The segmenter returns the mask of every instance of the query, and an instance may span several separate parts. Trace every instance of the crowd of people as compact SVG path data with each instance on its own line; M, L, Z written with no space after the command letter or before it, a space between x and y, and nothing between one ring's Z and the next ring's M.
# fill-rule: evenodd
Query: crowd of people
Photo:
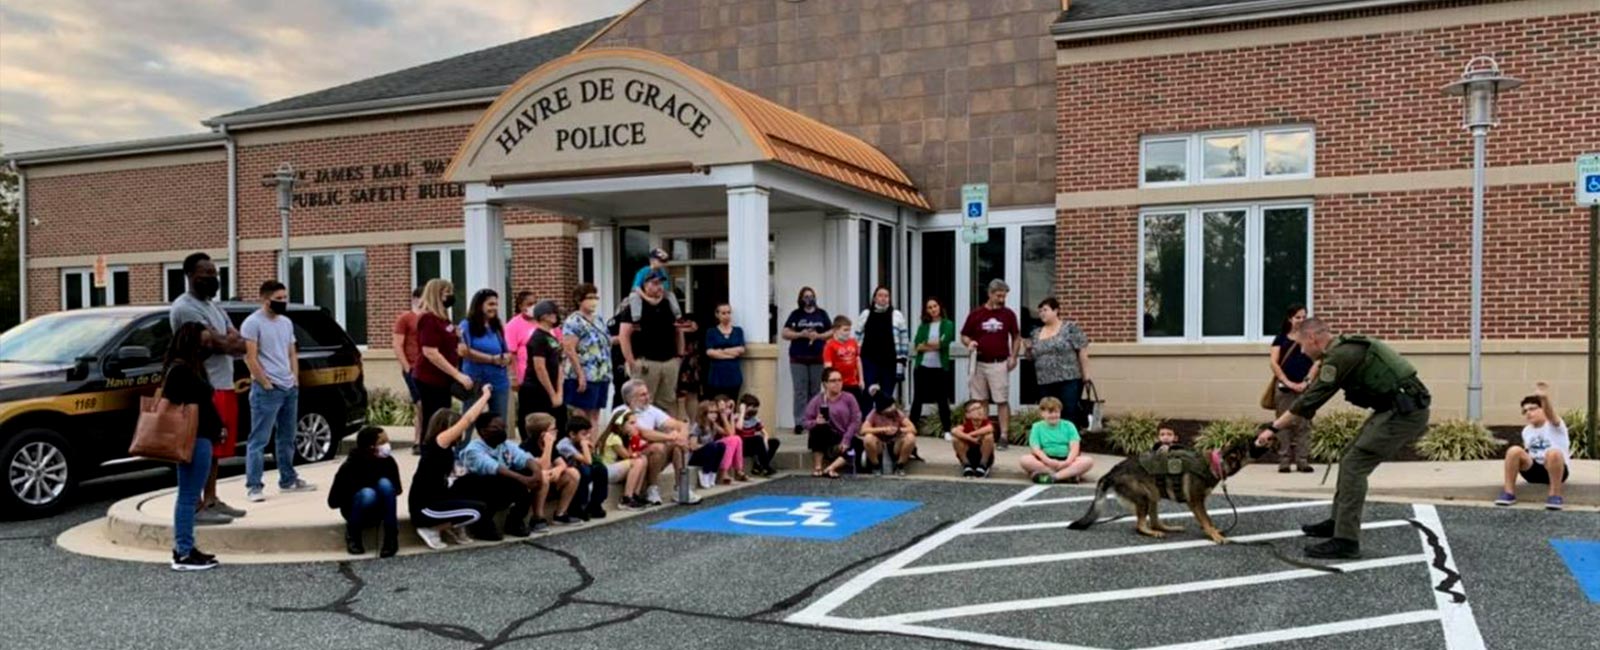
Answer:
M684 310L668 287L667 252L656 249L607 324L595 285L579 284L570 295L571 311L524 290L514 297L515 314L502 315L500 294L489 288L474 293L459 321L450 317L457 302L451 282L435 278L412 292L412 306L395 320L392 342L415 410L412 453L420 456L407 493L383 430L363 428L328 492L327 505L344 516L348 552L365 554L364 529L378 527L381 557L398 550L397 499L404 493L419 538L431 548L518 536L604 517L608 493L617 488L619 508L637 510L664 504L655 476L672 466L676 504L699 503L695 490L774 475L779 436L759 419L761 401L743 391L746 338L727 302L717 304L704 326ZM1025 336L1006 301L1010 287L998 279L988 283L984 302L958 324L938 297L925 298L916 328L893 304L890 288L879 285L858 317L830 316L807 286L781 327L793 386L795 434L804 436L814 476L837 478L844 470L902 474L918 456L918 423L931 405L964 477L985 478L1011 439L1010 375L1024 356L1031 358L1040 397L1019 467L1036 482L1078 482L1095 464L1081 447L1090 359L1085 331L1062 316L1054 297L1035 306L1040 325ZM275 437L279 493L317 490L293 469L298 363L284 284L272 279L259 286L260 307L237 330L213 300L219 287L216 266L198 252L183 263L190 290L175 301L170 314L174 337L167 353L166 397L175 403L199 405L201 424L192 461L179 466L173 569L198 570L216 566L216 559L194 547L194 525L225 524L247 513L216 498L216 458L231 456L237 440L237 399L232 380L232 359L242 356L249 368L251 428L246 451L247 500L264 501L264 448ZM1302 350L1303 305L1291 306L1268 353L1273 378L1263 402L1278 414L1279 472L1309 471L1309 419L1284 416L1319 376L1320 362ZM1515 502L1514 479L1550 484L1549 507L1559 509L1569 450L1565 428L1542 389L1524 401L1524 445L1508 449L1501 505ZM958 339L971 356L967 381L969 400L952 412L953 346ZM1163 426L1155 450L1181 449L1171 428ZM907 410L899 395L909 367L915 393Z

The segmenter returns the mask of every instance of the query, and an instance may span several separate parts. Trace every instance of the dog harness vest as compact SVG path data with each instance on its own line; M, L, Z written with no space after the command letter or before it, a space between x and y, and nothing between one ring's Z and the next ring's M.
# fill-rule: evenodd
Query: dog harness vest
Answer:
M1203 482L1212 483L1221 478L1218 474L1221 470L1219 461L1214 470L1213 463L1216 452L1202 452L1189 449L1179 448L1164 451L1152 450L1143 453L1136 459L1142 469L1155 477L1162 494L1172 500L1182 502L1185 497L1182 478L1184 474L1193 474Z

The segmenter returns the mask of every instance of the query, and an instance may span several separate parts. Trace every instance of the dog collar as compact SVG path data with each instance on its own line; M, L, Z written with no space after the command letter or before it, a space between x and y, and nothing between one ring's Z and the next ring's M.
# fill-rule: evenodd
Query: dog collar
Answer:
M1226 478L1222 467L1220 450L1212 450L1208 456L1211 470L1216 478L1220 480Z

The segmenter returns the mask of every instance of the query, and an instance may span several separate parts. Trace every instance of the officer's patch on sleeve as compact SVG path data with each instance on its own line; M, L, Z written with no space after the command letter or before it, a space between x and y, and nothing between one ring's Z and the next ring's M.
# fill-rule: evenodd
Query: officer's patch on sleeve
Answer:
M1321 368L1318 375L1318 380L1321 381L1331 383L1335 382L1337 377L1337 368L1332 365L1324 364Z

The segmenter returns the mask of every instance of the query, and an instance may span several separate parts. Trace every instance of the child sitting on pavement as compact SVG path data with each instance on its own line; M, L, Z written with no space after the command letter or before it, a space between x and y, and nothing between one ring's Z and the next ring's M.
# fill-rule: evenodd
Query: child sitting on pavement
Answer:
M569 468L577 471L579 477L574 501L565 512L557 517L557 521L575 519L587 522L592 519L603 519L606 515L603 506L608 495L609 481L606 467L596 464L597 455L589 437L592 426L587 417L576 415L567 423L563 436L556 444L556 453Z
M748 393L740 397L735 428L736 433L740 439L744 455L755 455L755 466L752 473L758 476L772 477L776 472L772 462L781 442L770 435L758 417L760 405L759 399Z
M358 432L355 447L338 469L326 501L330 508L338 509L346 522L347 551L352 555L361 555L366 552L363 542L363 529L377 523L381 532L380 557L392 557L398 550L397 496L402 492L398 466L394 459L387 436L380 427L367 426Z
M962 465L962 476L982 478L987 476L993 463L995 443L995 426L988 416L988 405L986 401L974 399L968 401L963 407L963 421L952 428L949 436L959 463Z
M542 496L532 503L533 518L529 527L532 532L540 532L547 528L549 523L568 525L579 522L576 518L569 516L568 511L576 495L580 477L578 470L568 465L566 461L556 453L558 430L556 419L548 413L531 413L525 419L526 429L533 437L534 444L524 441L523 448L533 456L538 469L543 475L544 485L559 490L557 514L554 518L546 518L546 499Z
M731 423L723 419L715 400L707 400L700 403L695 421L690 433L691 452L687 464L699 468L699 486L708 489L724 481L727 477L721 469L727 443L726 438L730 436L734 438Z
M1555 409L1549 397L1547 384L1541 382L1536 385L1536 393L1522 399L1520 405L1522 413L1527 423L1521 434L1523 445L1511 445L1505 454L1503 491L1495 501L1495 505L1508 506L1516 504L1515 484L1518 473L1530 484L1544 484L1549 485L1545 508L1549 510L1561 510L1564 506L1563 486L1570 475L1570 441L1568 428Z
M1063 404L1058 398L1047 397L1039 401L1038 410L1041 419L1034 423L1029 434L1030 454L1022 458L1020 463L1023 470L1031 476L1036 483L1066 482L1075 484L1093 465L1093 459L1081 453L1081 440L1075 425L1062 417ZM1169 445L1176 441L1174 435L1165 443ZM1167 433L1171 433L1170 429L1164 429Z

